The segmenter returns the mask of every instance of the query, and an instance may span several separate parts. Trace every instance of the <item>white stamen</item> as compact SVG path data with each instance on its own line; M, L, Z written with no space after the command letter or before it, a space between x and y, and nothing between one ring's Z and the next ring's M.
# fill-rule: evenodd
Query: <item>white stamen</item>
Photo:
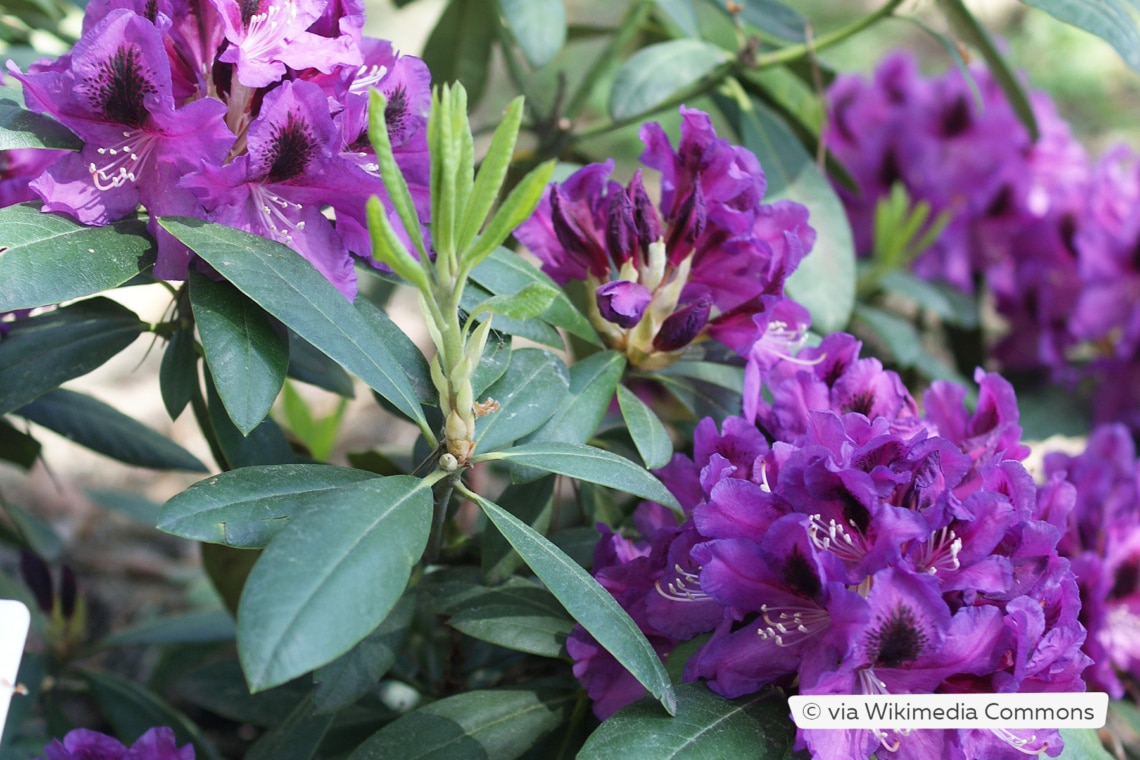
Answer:
M701 602L711 599L700 587L699 574L700 568L690 571L684 569L678 564L674 564L674 570L677 576L666 584L666 588L662 588L662 580L658 580L655 585L658 594L667 599L679 602Z

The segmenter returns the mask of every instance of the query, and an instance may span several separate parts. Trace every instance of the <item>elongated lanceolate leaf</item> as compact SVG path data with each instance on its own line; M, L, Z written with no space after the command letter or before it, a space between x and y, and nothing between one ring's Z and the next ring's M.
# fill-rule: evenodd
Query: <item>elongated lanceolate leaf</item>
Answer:
M1021 0L1026 4L1044 11L1059 20L1085 30L1108 42L1134 70L1140 71L1140 35L1135 18L1121 0Z
M238 653L252 692L281 684L343 655L380 625L404 592L412 569L425 549L431 524L432 496L429 481L407 476L394 476L327 491L318 510L311 510L295 517L270 541L248 577L238 606Z
M795 727L789 719L786 702L771 692L763 692L735 700L729 700L713 693L702 683L690 683L677 686L677 711L674 717L664 716L650 700L646 699L625 707L606 720L589 738L578 756L579 760L609 760L620 757L649 758L656 760L703 760L707 758L749 758L753 760L784 760L794 739Z
M207 471L205 465L182 447L148 427L125 415L108 405L89 396L65 389L56 389L14 412L92 450L128 464L156 469L174 469L201 472Z
M349 760L484 760L491 758L503 760L520 756L540 738L568 720L577 697L573 691L538 685L528 688L520 687L472 691L442 699L408 713L379 731L349 756Z
M18 204L0 210L0 284L0 312L51 305L93 294L116 287L136 276L147 264L146 258L154 246L142 222L131 218L100 227L89 227L57 214L43 213L33 204Z
M554 414L542 427L526 438L525 442L555 441L570 443L585 443L593 435L605 415L626 365L625 356L613 350L596 353L573 365L569 372L569 392Z
M475 457L476 461L499 460L532 467L613 488L639 497L657 502L679 513L683 510L674 496L648 471L625 458L593 447L576 444L546 442L519 445L512 448Z
M662 467L670 461L673 453L673 446L667 430L659 418L635 393L624 386L618 385L617 392L620 409L634 443L647 468L654 469Z
M326 496L337 489L376 478L372 474L355 469L316 464L247 467L220 474L194 484L168 501L160 511L157 526L160 530L194 540L245 548L261 548L290 519L303 512L321 508Z
M474 107L480 100L486 84L491 51L497 34L493 0L450 0L425 44L423 56L436 83L461 81L468 92L470 105Z
M83 141L65 127L49 117L31 112L10 100L4 99L0 101L0 150L6 150L26 148L42 148L72 150L80 150L83 146Z
M224 226L187 218L167 217L160 222L169 231L198 254L240 290L303 338L354 373L425 430L427 425L415 391L384 341L344 296L301 256L279 243Z
M228 283L215 281L192 271L190 279L190 298L206 358L218 393L231 419L242 433L248 435L267 415L282 387L288 365L288 337L276 328L267 313Z
M476 400L494 399L499 405L498 410L477 419L475 429L476 453L486 453L502 447L537 429L559 408L568 387L568 371L560 359L552 353L541 349L521 349L512 353L510 363L504 375L485 391L485 397Z
M676 707L676 698L663 663L636 624L608 591L601 587L595 579L547 539L494 503L468 493L480 506L488 518L571 615L608 651L673 715Z
M143 325L133 312L106 298L95 298L17 322L0 344L0 415L23 406L66 381L79 377L98 367L130 345L142 331Z
M687 87L695 84L727 60L728 56L724 50L703 40L693 39L680 39L651 45L640 50L623 64L616 75L610 95L609 108L611 117L621 119L649 111Z
M531 65L537 68L549 63L561 49L566 39L566 9L563 0L498 0L503 16L517 43Z

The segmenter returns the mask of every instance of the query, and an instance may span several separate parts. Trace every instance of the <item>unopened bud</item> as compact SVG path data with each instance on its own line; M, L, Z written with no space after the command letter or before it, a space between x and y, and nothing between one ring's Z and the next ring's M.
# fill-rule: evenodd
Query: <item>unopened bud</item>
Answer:
M640 322L652 298L651 292L641 284L624 280L618 280L601 285L595 293L599 312L603 318L625 329L632 328Z
M657 351L671 352L682 348L694 340L707 323L712 308L712 298L703 295L699 300L676 311L663 322L653 341L653 346Z

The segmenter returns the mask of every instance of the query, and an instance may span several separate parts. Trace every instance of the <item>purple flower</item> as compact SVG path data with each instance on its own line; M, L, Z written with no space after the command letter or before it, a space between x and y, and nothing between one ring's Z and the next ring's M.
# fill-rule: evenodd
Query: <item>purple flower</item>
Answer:
M0 208L37 199L36 193L28 185L67 152L63 151L39 149L14 149L0 152Z
M609 346L624 351L635 366L655 370L673 362L687 346L708 335L744 356L768 323L754 320L782 303L784 282L814 244L815 233L807 223L807 209L794 203L761 204L766 182L758 162L750 152L717 137L707 114L682 107L681 135L676 151L659 124L642 127L643 163L661 173L661 202L656 206L646 192L639 169L626 187L610 179L614 162L588 165L547 190L535 214L516 231L517 238L543 262L543 270L560 283L583 279L593 293L591 319ZM613 300L618 289L630 297L636 292L637 306Z
M45 755L44 760L195 760L194 746L188 744L181 748L177 747L174 731L166 727L155 727L148 730L128 749L116 739L88 729L73 729L61 740L54 740L44 749Z

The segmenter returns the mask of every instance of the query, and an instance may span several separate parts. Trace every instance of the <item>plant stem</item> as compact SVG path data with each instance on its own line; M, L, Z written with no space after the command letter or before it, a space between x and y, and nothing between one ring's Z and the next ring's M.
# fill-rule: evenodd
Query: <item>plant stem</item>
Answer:
M436 496L433 507L432 524L427 547L424 554L424 562L433 563L438 559L442 548L443 528L446 518L447 508L460 477L459 473L457 472L447 478L443 487Z
M860 18L846 26L803 43L782 48L765 55L757 56L752 68L759 69L785 64L844 41L884 18L892 15L894 11L905 0L889 0L886 4L874 12Z

